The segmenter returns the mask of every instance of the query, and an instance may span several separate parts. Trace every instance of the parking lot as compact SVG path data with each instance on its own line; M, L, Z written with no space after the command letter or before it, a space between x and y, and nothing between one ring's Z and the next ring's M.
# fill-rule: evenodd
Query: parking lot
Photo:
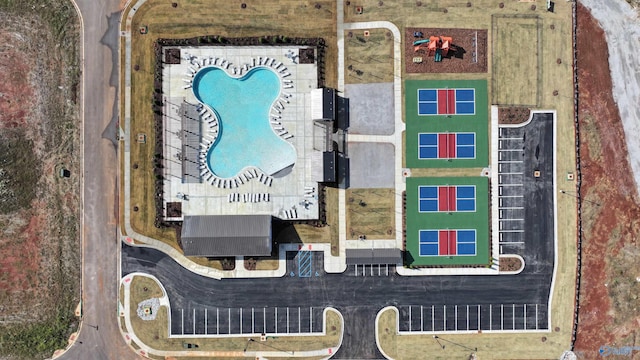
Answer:
M222 308L215 307L208 308L197 308L172 309L171 320L171 335L212 335L235 334L281 334L314 333L322 332L323 324L323 308L301 307Z
M475 304L473 305L458 305L402 306L398 307L399 313L399 331L410 332L475 331L540 330L548 330L548 312L547 305L543 304Z
M525 135L525 128L499 128L498 153L498 196L499 232L500 254L507 244L511 253L513 247L519 247L524 244L524 230L525 210L524 206L525 156L526 149L524 145Z

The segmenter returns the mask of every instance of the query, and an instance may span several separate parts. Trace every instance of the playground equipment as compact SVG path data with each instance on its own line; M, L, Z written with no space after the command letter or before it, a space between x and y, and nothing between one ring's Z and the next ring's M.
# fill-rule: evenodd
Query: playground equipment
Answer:
M435 62L441 62L443 56L447 56L450 51L455 53L456 49L452 42L453 42L452 37L440 36L432 36L428 39L423 39L414 41L414 52L418 52L420 50L424 50L427 52L427 56L433 56Z

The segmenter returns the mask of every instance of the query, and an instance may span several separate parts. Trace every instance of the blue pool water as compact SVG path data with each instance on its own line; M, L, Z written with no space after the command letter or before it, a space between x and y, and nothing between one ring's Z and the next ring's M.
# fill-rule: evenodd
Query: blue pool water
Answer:
M254 68L240 78L232 78L221 68L212 67L199 70L193 81L193 90L197 99L214 111L219 121L219 132L217 140L210 148L207 157L209 169L218 177L229 178L238 175L244 168L254 166L266 174L271 175L295 163L296 152L294 147L275 133L269 123L270 109L280 92L280 79L272 70L262 67Z

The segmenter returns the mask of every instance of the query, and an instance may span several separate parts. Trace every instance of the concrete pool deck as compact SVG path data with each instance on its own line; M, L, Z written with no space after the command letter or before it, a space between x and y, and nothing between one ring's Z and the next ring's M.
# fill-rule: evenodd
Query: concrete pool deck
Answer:
M317 192L311 197L305 194L307 188L318 188L317 183L313 177L313 164L314 154L311 106L311 90L317 88L317 64L296 64L287 55L307 46L256 46L244 47L216 46L180 47L182 60L180 64L165 64L163 71L163 90L168 107L164 123L164 138L165 154L176 154L182 146L182 127L177 110L181 104L186 103L195 105L199 103L187 81L191 72L198 71L203 67L193 65L191 61L183 59L188 55L199 59L218 58L217 65L225 61L221 67L231 77L241 78L246 72L245 65L255 68L268 59L267 67L275 68L280 78L281 88L276 103L286 94L290 96L282 103L284 108L277 114L282 127L294 137L286 139L296 150L297 158L291 172L281 177L275 176L270 186L261 182L254 178L238 187L230 188L220 188L205 182L185 182L181 161L175 161L172 155L165 156L165 172L168 179L164 186L165 202L180 201L178 193L186 195L188 200L182 202L182 213L186 215L203 215L214 214L225 215L260 214L286 218L285 211L295 210L298 219L317 219L319 215ZM270 202L243 202L243 194L266 194L270 194ZM238 194L239 201L229 202L229 194ZM305 206L300 205L306 201L311 203Z

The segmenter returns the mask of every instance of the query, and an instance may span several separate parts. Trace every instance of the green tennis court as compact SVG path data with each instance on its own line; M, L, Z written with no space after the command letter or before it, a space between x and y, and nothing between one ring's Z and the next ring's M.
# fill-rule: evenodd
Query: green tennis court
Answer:
M447 168L484 167L488 166L488 132L489 126L487 92L487 80L406 80L405 85L406 146L406 168Z
M488 177L442 177L414 178L408 177L407 181L406 200L406 265L425 266L450 265L454 266L467 265L486 265L490 263L489 249L490 245L489 232Z

